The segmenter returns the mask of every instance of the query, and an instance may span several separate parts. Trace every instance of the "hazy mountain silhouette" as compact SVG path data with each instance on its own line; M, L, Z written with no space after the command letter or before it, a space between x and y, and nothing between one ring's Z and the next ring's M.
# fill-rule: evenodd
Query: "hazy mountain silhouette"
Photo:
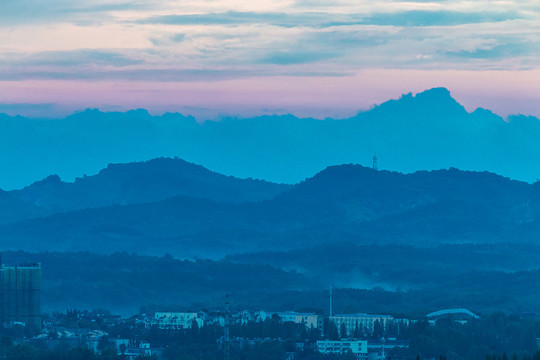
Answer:
M146 160L163 156L172 157L179 156L187 161L197 163L220 173L244 178L253 177L275 182L296 183L331 165L350 163L370 164L374 153L378 155L380 168L404 172L455 167L462 169L493 172L529 182L536 181L540 172L540 147L536 146L540 134L540 123L537 118L525 116L511 116L506 121L488 110L478 109L469 113L453 99L447 89L435 88L415 95L407 94L396 100L390 100L348 119L338 120L301 119L292 115L259 117L246 119L225 118L220 121L197 122L194 118L176 114L152 116L144 110L104 113L97 110L88 110L63 119L45 120L0 116L0 161L11 170L10 176L1 179L0 186L5 189L19 188L55 172L63 179L72 180L85 174L95 174L109 163L121 163Z
M20 200L14 197L7 192L0 190L0 224L3 224L46 215L47 213L42 209L29 203Z
M330 167L270 200L240 203L220 202L207 198L195 198L196 190L187 196L176 196L158 202L110 206L63 213L0 227L3 248L43 250L85 250L102 252L129 251L160 255L169 252L177 256L219 257L225 254L252 251L301 248L305 246L347 241L359 244L382 243L399 243L413 245L434 245L442 243L471 243L534 242L540 229L540 185L515 181L490 173L467 172L454 169L408 174L375 170L357 165L343 165ZM59 182L53 178L47 182Z
M183 300L189 302L218 298L222 293L231 291L251 306L275 307L276 301L310 305L315 297L326 307L327 293L301 292L275 295L285 289L319 289L332 282L341 286L419 286L418 291L393 292L402 309L452 306L456 303L492 309L537 309L538 297L534 285L540 277L536 262L540 249L537 245L540 228L540 184L512 180L491 172L533 182L540 171L539 122L536 117L517 115L504 119L484 108L468 113L444 88L435 88L416 95L407 94L344 120L299 119L291 115L240 119L230 118L200 124L193 118L175 114L153 116L141 109L118 114L87 110L64 119L42 120L0 115L0 160L6 170L1 186L14 189L44 178L20 190L0 191L0 248L32 251L17 257L43 262L49 301L57 306L112 306L146 302ZM378 307L389 294L383 291L350 291L360 310L387 311ZM161 255L167 252L177 257L219 258L230 254L245 253L220 262L173 260L171 256L160 258L139 257L133 254ZM402 171L379 171L352 163L369 164L375 151L381 167ZM290 182L297 185L283 185L256 180L234 178L223 174ZM82 250L108 254L118 251L130 252L106 256L63 252ZM256 292L246 291L255 280L263 283ZM178 283L164 292L172 273ZM462 171L455 168L491 170L487 172ZM444 168L448 170L411 171Z
M96 175L76 179L74 183L62 182L58 176L52 175L21 190L16 190L9 192L15 197L26 202L34 204L50 212L65 211L107 206L117 204L124 205L158 201L180 195L223 202L232 202L259 201L273 198L279 193L290 189L291 185L283 185L250 179L241 179L225 176L208 170L201 166L189 163L180 159L158 158L151 161L125 164L111 164Z
M484 204L489 208L492 202L496 202L505 209L528 201L533 193L534 186L526 183L508 179L492 173L463 171L453 168L447 170L421 171L410 174L376 170L358 165L331 166L294 187L291 191L278 195L277 200L293 202L312 208L321 204L326 208L331 208L336 217L350 220L369 219L387 214L400 213L444 201L460 201L472 204ZM323 208L316 212L326 212ZM335 213L337 208L341 209L339 213ZM491 208L490 213L497 210Z

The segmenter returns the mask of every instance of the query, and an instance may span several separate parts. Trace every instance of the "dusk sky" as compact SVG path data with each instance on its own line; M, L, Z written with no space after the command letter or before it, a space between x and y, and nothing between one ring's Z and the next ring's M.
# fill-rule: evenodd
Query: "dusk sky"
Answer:
M387 99L437 86L447 87L455 98L469 110L484 106L503 116L518 113L540 116L540 3L534 0L510 1L362 1L338 1L300 0L296 1L192 0L180 1L44 0L1 0L0 5L0 112L52 117L91 107L109 110L144 108L155 114L173 110L209 119L221 114L246 116L267 113L293 113L299 116L346 117Z

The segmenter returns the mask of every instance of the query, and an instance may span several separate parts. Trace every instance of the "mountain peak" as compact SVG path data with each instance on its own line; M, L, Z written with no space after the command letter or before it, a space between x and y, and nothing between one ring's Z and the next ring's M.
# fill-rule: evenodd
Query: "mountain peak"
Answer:
M151 117L150 112L149 114L148 110L142 108L138 108L134 110L130 110L124 113L124 115L134 116L139 117Z
M429 89L428 89L416 94L416 97L421 96L419 97L426 96L442 98L451 98L453 99L450 92L447 88L443 87L437 87Z
M414 97L418 106L424 106L428 109L431 109L439 111L443 113L451 110L451 114L459 115L463 115L467 114L467 113L463 106L452 97L450 91L443 87L438 87L436 88L432 88L416 94Z
M52 175L21 190L13 190L11 193L14 197L31 204L37 205L51 213L123 204L136 204L159 201L179 196L206 199L218 202L236 203L267 200L273 198L278 194L291 188L291 186L226 176L209 170L200 165L188 162L179 158L157 158L142 162L110 164L97 174L79 178L74 182L62 182L59 176Z
M88 108L83 111L76 112L68 116L66 119L77 120L83 119L84 120L92 119L101 118L106 114L100 110L96 108Z
M468 113L463 106L452 97L450 91L443 87L438 87L423 91L414 95L411 93L404 94L398 99L387 101L373 108L370 112L375 114L384 118L404 118L402 117L431 119L438 118L456 118L466 116Z
M56 186L63 183L60 177L61 176L55 175L57 174L52 174L39 181L37 181L26 187L25 188L25 189L36 188L40 188L50 186Z

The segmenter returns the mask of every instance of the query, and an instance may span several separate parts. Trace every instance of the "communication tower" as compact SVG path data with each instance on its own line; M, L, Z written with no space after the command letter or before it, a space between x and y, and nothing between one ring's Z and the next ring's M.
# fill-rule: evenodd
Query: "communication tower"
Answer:
M329 295L329 303L330 317L334 316L333 315L333 303L332 305L333 297L332 286L330 286Z
M224 333L223 344L224 356L224 360L229 360L230 358L230 320L229 303L229 299L228 295L225 295L225 306Z

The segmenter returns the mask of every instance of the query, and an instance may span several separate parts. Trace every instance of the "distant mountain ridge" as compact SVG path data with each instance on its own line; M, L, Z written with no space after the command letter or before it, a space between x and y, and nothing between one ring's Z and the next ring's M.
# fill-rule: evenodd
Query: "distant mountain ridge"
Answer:
M79 202L79 209L33 219L24 216L22 221L0 226L0 244L3 248L41 251L50 250L75 251L85 250L106 253L118 251L134 251L158 255L170 253L180 257L219 257L240 252L271 250L287 250L346 241L358 244L405 244L415 246L431 246L444 243L535 243L540 229L540 185L511 180L494 174L463 171L455 169L416 172L411 174L375 170L356 164L333 166L294 186L229 178L179 160L159 159L147 163L110 166L99 174L67 185L52 177L14 194L25 200L34 199L56 205L66 199L96 199L96 204ZM187 170L159 183L160 191L141 188L141 178L147 182L166 173L150 171L155 165L162 171L170 166ZM93 206L109 196L112 205ZM191 185L186 186L174 179L189 179ZM132 203L118 204L120 198Z
M0 190L0 224L9 223L18 221L47 215L47 211L37 206L18 199L7 192Z
M20 190L14 190L9 192L13 197L23 202L29 203L50 213L61 212L115 205L135 204L158 201L177 196L184 196L233 203L252 201L260 201L273 198L279 193L290 189L291 185L275 184L264 181L249 179L240 179L226 176L210 171L199 165L192 164L180 159L158 158L149 161L125 164L112 164L95 175L76 179L74 183L62 182L59 176L53 175Z
M297 183L329 166L347 163L370 164L374 153L378 155L380 168L409 173L421 169L436 169L454 167L468 170L489 171L524 181L533 182L540 177L540 148L537 144L540 137L540 122L536 117L517 115L505 120L488 110L478 109L469 113L451 95L446 88L435 88L416 94L406 94L398 99L390 100L350 118L341 120L300 118L290 115L257 117L244 119L230 118L199 123L193 117L168 113L161 116L153 116L143 109L124 112L102 112L92 109L61 119L45 120L0 116L0 161L10 174L0 178L0 188L9 190L19 188L54 173L70 181L87 173L96 173L110 163L124 163L147 160L163 156L173 158L177 156L220 173L243 178L252 177L278 183Z

